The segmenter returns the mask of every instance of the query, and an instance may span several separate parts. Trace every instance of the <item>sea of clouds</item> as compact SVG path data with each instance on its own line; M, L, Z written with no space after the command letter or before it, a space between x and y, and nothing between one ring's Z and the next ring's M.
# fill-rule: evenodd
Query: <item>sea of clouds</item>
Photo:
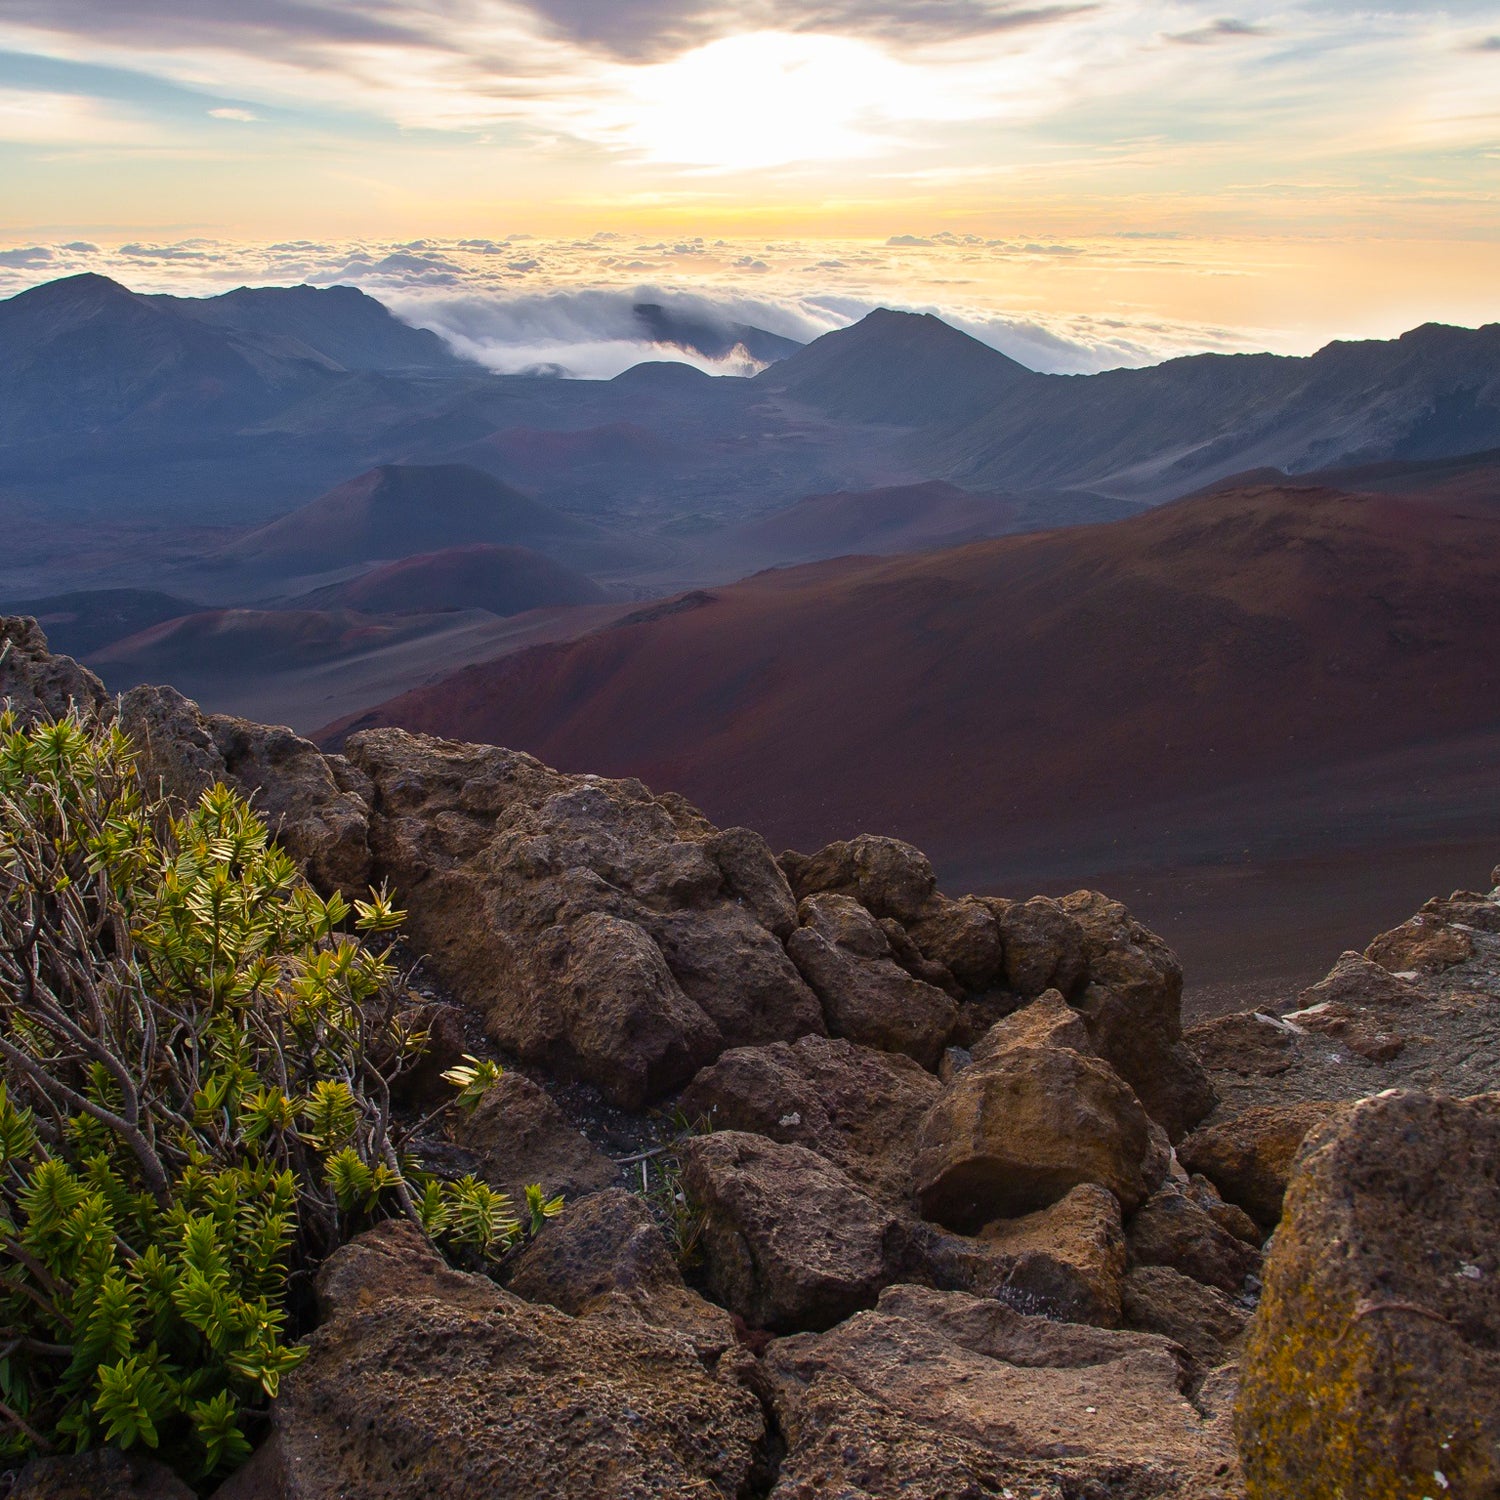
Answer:
M877 306L932 313L1031 368L1050 373L1089 373L1200 352L1232 352L1266 346L1263 333L1148 318L1018 313L1006 308L1006 272L1082 257L1137 256L1138 246L984 239L953 234L897 235L885 241L803 241L655 240L603 232L585 239L482 238L393 242L281 242L255 245L196 238L173 243L68 241L0 247L0 297L81 271L105 274L138 291L205 297L240 285L353 285L378 298L406 322L435 330L457 350L502 373L542 370L573 378L608 378L645 359L676 359L716 374L748 374L760 367L740 349L718 359L680 346L653 343L634 310L640 302L658 303L670 313L721 329L745 324L804 342L856 321Z

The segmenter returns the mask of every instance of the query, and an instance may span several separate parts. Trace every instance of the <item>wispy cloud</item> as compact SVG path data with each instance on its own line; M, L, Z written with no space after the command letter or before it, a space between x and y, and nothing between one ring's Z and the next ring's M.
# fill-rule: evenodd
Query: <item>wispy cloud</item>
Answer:
M1165 40L1180 45L1203 46L1249 38L1265 37L1273 34L1269 27L1233 18L1220 18L1202 26L1182 32L1165 34Z

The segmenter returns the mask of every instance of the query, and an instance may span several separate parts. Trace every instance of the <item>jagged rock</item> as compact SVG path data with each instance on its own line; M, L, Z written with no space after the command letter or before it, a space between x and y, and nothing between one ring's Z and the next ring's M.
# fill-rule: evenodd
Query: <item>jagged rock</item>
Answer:
M1444 899L1433 899L1426 902L1421 909L1422 913L1445 923L1494 934L1500 934L1500 902L1490 893L1459 891Z
M878 924L887 937L892 959L912 977L942 990L956 1000L964 999L963 989L947 966L926 958L914 942L903 925L891 918L881 918Z
M8 1500L194 1500L194 1492L168 1468L140 1448L127 1453L108 1446L83 1453L35 1458L23 1467L7 1491Z
M64 717L74 707L87 716L100 715L105 709L110 697L97 676L68 657L49 653L46 636L34 618L19 616L0 616L0 707L9 707L23 728L40 720L54 720Z
M1310 1008L1289 1013L1287 1019L1305 1031L1325 1036L1339 1043L1348 1051L1371 1062L1387 1063L1399 1056L1405 1047L1407 1038L1403 1033L1381 1029L1372 1013L1360 1007L1325 1001Z
M905 1244L898 1216L866 1194L844 1173L814 1152L749 1133L729 1131L691 1139L682 1148L683 1181L689 1197L704 1213L702 1241L712 1295L753 1327L782 1331L826 1328L873 1302L882 1287L897 1279Z
M1192 1174L1186 1181L1178 1183L1179 1188L1223 1229L1252 1247L1260 1250L1266 1235L1242 1208L1223 1199L1211 1181L1201 1174Z
M1227 1201L1239 1206L1266 1231L1274 1228L1281 1215L1282 1201L1291 1167L1309 1129L1349 1106L1328 1101L1306 1101L1283 1105L1254 1107L1232 1118L1200 1129L1178 1145L1178 1158L1189 1171L1207 1177Z
M440 978L485 1016L489 1032L501 1045L553 1071L593 1081L615 1104L634 1109L680 1085L728 1045L752 1045L824 1030L821 1010L764 918L782 926L791 898L767 849L745 830L718 831L678 797L655 797L638 782L562 775L517 752L379 730L353 735L345 746L352 771L368 778L372 791L371 844L378 873L389 878L409 911L408 931Z
M1240 1291L1247 1277L1260 1271L1260 1251L1228 1231L1205 1209L1174 1185L1165 1186L1150 1198L1133 1217L1125 1234L1133 1264L1168 1266L1200 1282L1231 1294Z
M546 1303L574 1316L616 1316L627 1312L651 1325L676 1332L690 1339L701 1357L713 1360L736 1343L731 1316L688 1288L659 1228L639 1196L613 1187L569 1204L510 1262L507 1289L529 1301Z
M1055 1202L1078 1184L1092 1182L1110 1189L1127 1209L1135 1209L1147 1196L1142 1167L1149 1145L1147 1116L1128 1085L1105 1063L1063 1047L1017 1045L959 1073L923 1119L917 1133L912 1179L923 1216L961 1231L974 1229L994 1219L1022 1215Z
M455 1116L448 1131L453 1141L469 1155L468 1169L521 1204L527 1184L540 1184L549 1196L561 1194L567 1201L616 1185L620 1168L568 1122L561 1109L540 1086L516 1072L505 1072L472 1110Z
M1053 987L1070 996L1082 981L1087 968L1083 928L1053 899L1038 896L1023 902L993 900L989 904L1000 928L1004 955L1004 974L1009 988L1026 997L1035 997Z
M1428 1002L1422 991L1413 985L1396 977L1385 968L1358 952L1345 951L1326 978L1302 991L1292 1010L1301 1011L1326 1003L1398 1011L1424 1007Z
M352 894L362 894L370 879L367 802L360 795L340 788L328 759L311 743L284 727L267 726L224 715L204 715L194 703L170 687L138 686L120 699L119 722L137 746L140 769L149 786L159 786L169 795L189 805L215 781L223 781L249 798L278 841L304 866L313 883L326 891L338 887Z
M971 1049L972 1061L979 1062L1019 1046L1064 1047L1084 1055L1096 1055L1087 1026L1081 1014L1067 1002L1057 989L1045 992L1027 1005L996 1022Z
M1184 1031L1184 1043L1207 1070L1231 1072L1243 1076L1275 1077L1287 1071L1296 1059L1296 1032L1281 1019L1257 1012L1243 1012L1213 1018Z
M572 1317L505 1292L486 1279L448 1271L411 1225L391 1222L335 1253L320 1279L330 1318L310 1337L308 1359L285 1380L273 1408L273 1436L257 1463L266 1492L291 1500L357 1495L393 1500L469 1500L473 1495L631 1497L652 1494L718 1500L741 1491L755 1466L765 1421L755 1396L708 1373L689 1340L631 1318Z
M750 1131L780 1142L808 1147L836 1165L872 1197L893 1207L902 1205L910 1195L910 1166L916 1127L941 1090L938 1081L908 1057L874 1050L842 1039L807 1036L793 1043L730 1050L698 1074L680 1099L680 1108L690 1118L705 1118L715 1130Z
M1122 1289L1122 1315L1126 1327L1159 1334L1182 1346L1201 1367L1208 1368L1221 1363L1244 1332L1250 1317L1221 1291L1165 1265L1136 1265L1125 1274Z
M1266 1266L1264 1297L1253 1321L1245 1355L1239 1429L1246 1476L1252 1500L1280 1500L1287 1495L1339 1495L1351 1500L1442 1494L1472 1500L1500 1494L1500 1263L1494 1227L1500 1216L1500 1096L1463 1100L1394 1092L1365 1100L1309 1137L1287 1195L1285 1214Z
M1394 974L1412 973L1437 974L1474 956L1474 944L1469 934L1430 914L1421 913L1373 940L1364 951L1365 958Z
M975 897L952 900L935 895L922 915L907 926L907 931L925 958L945 967L967 991L984 991L1002 974L1003 952L999 925L987 902Z
M1081 1184L1052 1206L1020 1218L996 1221L984 1227L977 1237L997 1273L988 1285L973 1285L966 1289L981 1295L999 1296L1020 1307L1027 1298L1030 1310L1068 1321L1113 1326L1119 1322L1126 1251L1119 1204L1111 1192L1094 1184Z
M1181 1028L1181 965L1163 941L1131 917L1123 905L1095 892L1081 891L1064 898L1058 905L1082 927L1088 982L1075 1001L1084 1015L1096 1050L1131 1086L1148 1112L1176 1142L1212 1109L1217 1099L1203 1067L1183 1043Z
M1153 1335L1064 1324L1021 1314L996 1301L899 1285L882 1294L879 1305L826 1332L777 1340L767 1351L765 1365L788 1445L778 1497L823 1495L969 1497L1013 1495L1128 1495L1141 1500L1227 1500L1239 1494L1235 1459L1222 1402L1204 1415L1185 1399L1183 1359L1174 1345Z
M878 918L892 918L905 924L920 917L936 889L936 878L928 859L921 851L897 839L866 834L848 841L831 843L810 857L788 851L779 858L798 901L815 894L832 893L851 896Z
M935 1068L957 1020L957 1008L946 992L913 978L892 960L887 936L865 907L848 895L824 894L804 898L798 909L802 925L787 940L786 951L820 1001L828 1032L881 1050L906 1053L927 1068Z

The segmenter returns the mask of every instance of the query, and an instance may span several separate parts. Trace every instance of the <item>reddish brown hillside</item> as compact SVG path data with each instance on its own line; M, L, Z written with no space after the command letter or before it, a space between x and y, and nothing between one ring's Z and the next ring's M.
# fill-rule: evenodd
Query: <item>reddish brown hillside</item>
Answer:
M317 591L298 601L321 609L346 609L378 614L482 608L502 617L545 606L601 603L606 595L591 579L529 548L478 544L417 555L380 567L350 581Z
M742 821L799 847L868 827L900 834L930 848L953 869L1004 865L1008 852L1149 809L1220 796L1220 827L1232 825L1243 800L1225 791L1293 777L1327 777L1330 818L1341 808L1340 767L1500 726L1500 515L1488 507L1285 486L1249 488L1180 502L1113 525L1004 538L919 557L850 559L760 575L675 608L659 608L588 637L471 668L359 719L525 748L563 769L634 775L686 793L722 822ZM1170 818L1128 836L1170 838Z

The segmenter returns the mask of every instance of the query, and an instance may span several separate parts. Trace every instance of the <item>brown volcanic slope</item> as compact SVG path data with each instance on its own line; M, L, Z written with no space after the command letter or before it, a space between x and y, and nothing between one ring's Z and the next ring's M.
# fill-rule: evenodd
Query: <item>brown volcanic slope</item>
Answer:
M459 609L482 609L502 617L541 607L600 603L606 598L604 591L588 577L528 548L478 544L417 555L380 567L350 581L313 592L297 602L311 608L352 610L375 614L401 614Z
M766 574L633 616L593 635L473 667L341 726L381 723L524 748L567 770L631 775L686 793L721 823L744 822L799 848L867 828L899 834L931 850L952 884L1053 876L1064 883L1092 871L1220 865L1242 857L1286 859L1359 846L1500 833L1500 506L1279 486L1192 498L1113 525L1015 536L916 557L841 560Z

